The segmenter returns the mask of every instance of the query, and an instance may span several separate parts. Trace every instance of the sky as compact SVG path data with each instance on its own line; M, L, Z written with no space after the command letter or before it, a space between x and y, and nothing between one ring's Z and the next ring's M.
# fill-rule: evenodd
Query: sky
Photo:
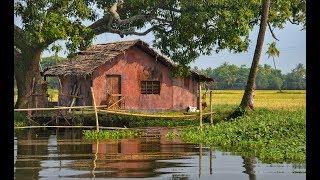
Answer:
M262 55L260 59L260 64L268 64L273 67L272 57L268 59L268 55L265 53L267 50L267 44L276 41L278 50L280 51L280 57L275 58L276 64L278 69L282 70L283 73L287 73L291 71L298 63L306 64L306 31L301 31L302 27L288 23L287 23L283 29L275 29L274 32L279 41L273 39L270 32L267 27L265 39L263 47ZM252 60L258 34L258 27L255 27L253 31L250 34L250 39L251 43L247 52L239 53L237 54L231 53L227 50L222 51L218 53L218 54L214 52L210 55L206 56L202 55L189 65L192 67L197 66L200 68L205 68L210 67L214 68L226 62L231 64L242 65L244 64L250 67ZM127 40L140 39L151 45L154 38L152 32L144 36L126 36L123 38L116 34L105 33L94 37L93 44L101 44L114 41L120 41ZM55 54L47 50L43 52L42 57L46 57ZM15 17L15 24L21 27L21 20ZM58 54L61 56L66 57L67 53L64 49ZM58 44L64 45L63 40Z

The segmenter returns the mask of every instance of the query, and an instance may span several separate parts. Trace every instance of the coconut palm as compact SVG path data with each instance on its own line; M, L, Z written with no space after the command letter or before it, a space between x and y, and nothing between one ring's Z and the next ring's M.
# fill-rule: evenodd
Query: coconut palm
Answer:
M276 43L274 42L270 43L272 44L268 44L269 46L267 51L266 54L268 54L268 58L272 57L273 62L275 70L277 70L276 64L275 61L275 57L279 57L280 53L276 46ZM280 83L276 83L278 84L279 91L282 92L281 88Z

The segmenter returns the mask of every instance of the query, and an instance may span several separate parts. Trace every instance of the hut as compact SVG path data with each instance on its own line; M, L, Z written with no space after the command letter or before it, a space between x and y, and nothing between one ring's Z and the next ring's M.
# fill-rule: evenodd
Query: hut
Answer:
M213 79L192 71L190 77L173 77L170 72L176 65L168 58L157 52L146 43L140 40L132 40L130 41L121 41L103 44L94 45L83 51L78 52L76 56L60 64L48 68L43 71L43 76L54 76L59 78L60 86L58 102L59 106L81 106L92 105L92 98L90 88L92 86L95 96L96 105L112 105L114 109L137 110L179 110L187 108L189 106L197 106L197 91L200 82L207 82L213 81Z

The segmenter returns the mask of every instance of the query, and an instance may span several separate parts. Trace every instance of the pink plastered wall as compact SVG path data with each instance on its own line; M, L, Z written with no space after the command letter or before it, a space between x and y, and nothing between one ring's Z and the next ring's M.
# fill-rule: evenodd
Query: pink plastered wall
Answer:
M138 48L132 47L126 51L116 59L101 66L95 70L92 76L92 83L95 94L95 97L97 105L101 105L105 103L106 97L106 75L121 75L121 93L125 98L125 109L148 110L160 110L179 109L183 109L189 106L196 106L197 100L196 95L197 85L198 83L188 78L172 78L170 75L169 68L158 62L154 58ZM141 94L141 90L140 88L142 80L147 80L160 81L160 94Z

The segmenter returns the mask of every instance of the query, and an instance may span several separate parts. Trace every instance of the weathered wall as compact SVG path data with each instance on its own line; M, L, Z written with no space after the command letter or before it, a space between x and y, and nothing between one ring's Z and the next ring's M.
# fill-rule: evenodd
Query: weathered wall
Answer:
M106 93L106 75L109 74L121 75L121 92L125 97L125 108L128 109L151 110L182 109L190 105L196 106L196 96L193 95L193 86L194 82L189 83L186 87L183 80L176 79L174 82L170 76L169 69L165 66L157 62L150 56L137 48L133 47L117 58L117 60L111 62L107 62L104 66L101 66L94 71L93 76L93 86L96 98L96 103L99 105L105 103L107 94ZM151 80L160 81L161 87L159 95L155 94L141 94L140 85L142 80Z
M192 106L196 107L197 105L197 96L198 82L194 81L190 78L177 78L173 79L173 108L176 109L184 109L188 107L188 106Z
M58 105L61 106L70 106L70 104L72 99L73 98L67 95L70 94L71 94L74 84L77 83L80 85L79 96L80 96L84 97L82 98L77 99L75 104L73 105L76 106L80 106L91 105L91 93L90 89L91 85L91 80L87 78L81 77L69 76L65 76L63 77L59 77L59 80L60 78L62 88L60 89L60 93L58 99Z

